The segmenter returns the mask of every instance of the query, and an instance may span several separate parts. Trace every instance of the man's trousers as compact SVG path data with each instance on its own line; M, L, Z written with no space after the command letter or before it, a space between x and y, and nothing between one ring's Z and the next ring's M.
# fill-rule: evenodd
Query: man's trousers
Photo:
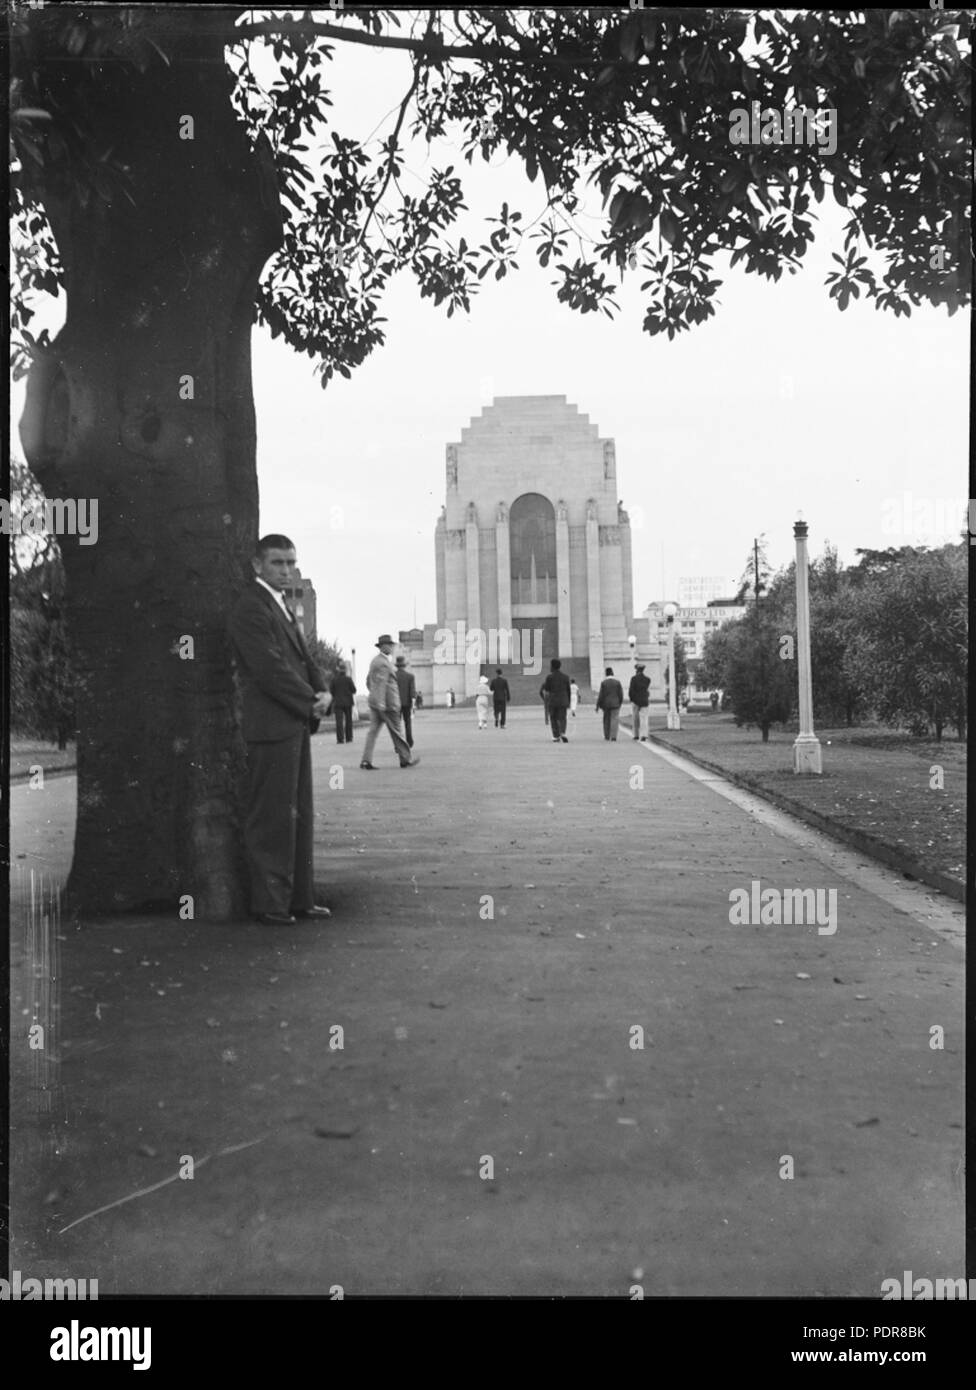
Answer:
M336 726L336 736L339 743L347 742L351 743L353 738L352 707L334 707Z
M244 836L250 883L251 909L254 914L281 913L307 909L315 905L313 873L313 799L309 728L292 737L278 741L247 744L248 802Z
M603 709L603 723L604 737L608 740L617 738L620 711L618 707L614 709Z
M402 713L403 727L406 742L411 749L414 743L412 733L412 711L408 706L404 706L401 712Z
M553 738L560 738L565 737L568 712L568 708L563 706L550 707L550 721L552 730Z
M649 728L649 706L640 707L632 703L631 707L632 719L632 733L634 740L647 737Z
M385 726L389 731L401 765L411 762L410 747L402 735L399 714L369 708L370 726L367 734L362 761L371 763L376 741L381 729Z
M493 713L496 726L505 727L506 721L506 711L507 705L505 701L493 702Z

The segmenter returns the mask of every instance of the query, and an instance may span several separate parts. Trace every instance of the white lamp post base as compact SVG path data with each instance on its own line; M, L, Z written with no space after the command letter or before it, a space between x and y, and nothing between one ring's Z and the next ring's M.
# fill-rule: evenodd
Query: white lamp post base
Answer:
M814 734L798 735L793 746L794 774L822 774L822 753L820 741Z
M680 730L681 726L679 713L669 709L667 713L667 728L670 730Z

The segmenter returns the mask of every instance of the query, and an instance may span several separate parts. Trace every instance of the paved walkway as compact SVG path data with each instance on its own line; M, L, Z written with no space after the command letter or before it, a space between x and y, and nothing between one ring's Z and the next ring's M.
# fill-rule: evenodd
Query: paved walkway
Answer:
M378 772L361 773L362 728L352 748L315 738L319 861L335 920L276 933L250 922L220 928L156 918L109 919L45 932L42 913L14 910L12 1264L28 1274L99 1278L101 1293L407 1293L622 1294L639 1282L647 1295L879 1295L882 1278L963 1274L963 978L958 905L927 892L899 899L897 877L873 867L859 887L851 867L751 807L626 736L607 745L591 709L570 722L570 744L552 745L539 713L515 710L506 731L477 730L473 711L422 712L415 723L421 767L401 772L389 744L377 746ZM13 792L15 867L63 873L70 844L74 779ZM837 890L837 928L729 924L731 889L761 887ZM15 1048L35 1015L54 1021L44 1056ZM944 1028L945 1048L930 1048L931 1029Z

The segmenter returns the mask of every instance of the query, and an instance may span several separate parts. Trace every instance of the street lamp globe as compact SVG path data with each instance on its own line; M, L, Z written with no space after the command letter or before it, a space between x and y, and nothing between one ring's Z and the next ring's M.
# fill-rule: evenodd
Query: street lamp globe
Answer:
M663 612L666 619L669 623L673 621L678 611L677 607L678 606L671 602L667 602L664 606Z

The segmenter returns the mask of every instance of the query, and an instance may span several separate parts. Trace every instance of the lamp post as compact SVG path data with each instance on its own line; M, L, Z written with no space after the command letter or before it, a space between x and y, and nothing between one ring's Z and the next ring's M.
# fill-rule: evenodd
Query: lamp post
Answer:
M672 730L681 730L680 717L677 706L677 697L675 663L674 628L675 618L678 610L676 605L669 602L663 607L667 625L668 671L668 700L667 729Z
M799 732L793 746L795 774L822 774L822 752L820 743L813 731L812 692L812 677L810 655L810 632L807 543L807 524L799 512L794 528L796 551L795 573L796 579L797 638L799 712Z

